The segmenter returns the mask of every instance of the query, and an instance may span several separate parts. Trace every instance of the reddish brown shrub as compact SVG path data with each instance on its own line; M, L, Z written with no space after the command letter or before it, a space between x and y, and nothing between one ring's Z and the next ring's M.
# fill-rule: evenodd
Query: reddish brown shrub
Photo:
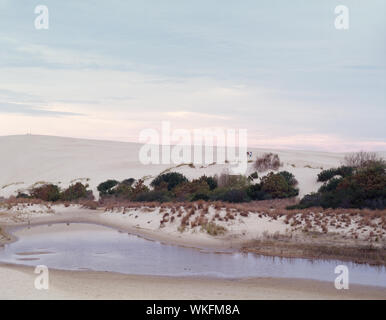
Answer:
M264 153L261 157L257 157L254 166L257 171L262 172L270 170L278 170L281 165L282 167L282 163L280 161L278 154L268 153Z

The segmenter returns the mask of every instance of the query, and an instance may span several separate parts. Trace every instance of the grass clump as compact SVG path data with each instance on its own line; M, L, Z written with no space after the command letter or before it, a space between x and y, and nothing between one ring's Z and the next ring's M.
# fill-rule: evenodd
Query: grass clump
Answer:
M209 235L216 236L225 234L226 230L227 231L225 227L219 225L214 223L215 222L211 222L204 224L201 226L201 230L206 231Z

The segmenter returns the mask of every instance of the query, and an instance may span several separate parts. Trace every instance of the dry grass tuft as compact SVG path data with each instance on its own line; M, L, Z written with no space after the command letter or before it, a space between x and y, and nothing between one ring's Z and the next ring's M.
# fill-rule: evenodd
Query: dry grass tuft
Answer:
M264 172L270 170L277 170L283 165L280 161L278 154L268 153L264 153L264 154L256 159L254 166L255 169L260 172Z
M210 222L202 225L202 230L213 236L222 235L227 231L225 227L218 225L213 222Z

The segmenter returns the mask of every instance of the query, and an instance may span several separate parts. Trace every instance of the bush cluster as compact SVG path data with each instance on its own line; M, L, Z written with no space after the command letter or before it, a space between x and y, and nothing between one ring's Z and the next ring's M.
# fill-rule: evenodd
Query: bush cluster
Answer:
M71 185L60 194L60 199L66 201L73 201L79 199L93 199L92 191L91 190L87 190L88 186L87 184L85 185L79 182L75 183L77 184Z
M110 179L106 181L101 183L97 186L97 190L99 191L101 197L102 196L106 195L110 194L110 195L114 193L112 190L113 188L119 184L119 181Z
M53 184L46 184L41 186L32 188L30 191L30 197L43 200L44 201L58 201L60 198L60 191L59 187Z
M180 173L175 172L172 172L168 173L162 174L158 176L151 182L151 186L155 188L156 189L163 189L166 187L169 191L171 190L179 184L188 182L188 180L185 176Z
M354 168L355 167L347 166L339 166L341 167L324 170L319 173L317 177L317 181L320 182L325 182L336 176L346 177L353 174Z
M319 189L317 193L310 194L303 197L298 205L290 208L305 208L319 206L326 208L359 208L382 209L386 209L386 166L384 162L370 162L362 167L358 167L352 170L350 174L344 175L340 174L340 178L334 175L323 184Z
M286 171L281 172L275 173L272 172L262 178L260 183L248 186L250 187L246 190L249 196L252 200L263 200L279 198L285 198L294 197L298 195L299 191L296 187L298 183L293 174Z
M261 179L261 190L266 194L265 199L277 198L284 198L293 197L298 195L298 189L296 188L297 182L293 175L286 171L276 173L270 173Z
M353 153L349 154L345 156L344 161L347 166L350 166L356 168L362 168L368 166L372 164L381 164L386 165L386 162L382 157L378 156L375 152L371 152L359 151L361 152Z
M191 201L196 201L200 200L209 201L222 201L236 203L254 200L260 200L293 197L298 195L297 182L294 176L290 172L283 171L276 173L270 173L261 179L259 183L253 184L251 178L241 175L233 175L226 173L214 177L202 176L196 179L190 180L180 173L172 172L159 175L150 183L151 189L145 185L143 180L136 180L132 178L120 181L109 179L101 183L97 186L101 200L112 198L131 201L148 202ZM52 184L48 184L31 189L29 195L20 194L20 197L29 197L36 198L47 201L75 201L79 199L85 199L89 200L93 199L92 192L88 190L88 186L78 182L61 191L59 187ZM257 178L257 172L252 176Z
M215 189L209 196L208 194L209 200L218 201L232 202L233 203L246 202L251 200L247 193L247 192L246 188L242 188L238 189L234 188L228 188L222 187Z
M197 179L199 181L205 181L208 185L210 190L212 190L218 187L218 184L216 179L212 177L209 177L205 175ZM195 181L194 179L193 181Z
M173 172L162 174L156 177L150 184L152 190L145 186L142 180L136 182L130 181L130 183L118 182L114 180L108 180L101 183L98 187L101 197L113 197L122 198L133 201L154 201L158 202L179 201L196 201L200 200L209 201L222 201L235 203L267 199L292 197L298 195L298 189L295 188L297 182L294 176L288 172L285 171L277 173L271 173L267 176L263 178L261 182L257 184L252 184L252 180L245 176L241 175L233 175L226 173L212 177L204 176L189 181L185 176L179 173ZM252 175L256 177L257 173Z
M170 192L163 190L149 190L151 191L147 191L139 193L133 196L131 200L135 201L144 202L168 202L172 200L172 195Z
M110 198L116 198L128 200L132 200L137 198L139 194L145 193L151 190L144 184L143 180L139 179L138 181L133 178L129 178L124 180L120 182L116 180L110 179L105 181L101 183L97 186L97 190L99 191L99 195L101 199Z
M203 195L208 195L211 190L213 190L205 179L203 179L199 178L201 179L196 179L190 182L189 181L185 182L182 183L176 186L172 191L172 192L174 196L177 201L190 201L193 199L198 199L206 196Z
M89 185L87 184L85 185L79 182L71 185L67 188L62 191L57 185L51 184L46 184L36 187L34 187L29 190L29 194L23 193L19 193L18 196L20 198L32 198L39 199L45 201L55 202L60 200L63 201L75 201L80 199L93 200L94 198L91 190L88 190Z
M246 177L242 175L232 175L228 173L223 173L219 175L215 175L214 179L217 181L217 186L221 188L226 188L241 189L246 187L250 184L250 180Z

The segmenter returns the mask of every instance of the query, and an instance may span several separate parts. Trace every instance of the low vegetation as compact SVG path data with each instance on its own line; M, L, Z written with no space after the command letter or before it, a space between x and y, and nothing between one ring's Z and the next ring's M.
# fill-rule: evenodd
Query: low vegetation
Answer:
M386 250L381 247L376 247L370 244L352 245L331 244L331 242L311 243L297 242L282 236L277 239L272 239L256 240L246 244L242 251L245 252L250 252L262 255L286 257L289 258L294 258L299 257L311 259L330 259L348 261L352 261L361 264L367 264L379 266L386 265Z
M171 190L180 184L188 182L188 180L185 176L180 173L175 172L172 172L168 173L162 174L158 176L152 181L150 185L156 189L162 189L166 188L170 191Z
M372 163L381 163L385 165L386 163L384 159L373 152L369 152L359 151L361 152L353 153L349 154L345 156L344 161L345 165L348 166L352 167L357 168L365 167Z
M94 198L92 191L88 189L89 185L87 184L85 185L79 182L71 185L67 188L62 191L59 186L52 184L45 184L38 186L34 186L29 190L25 193L19 192L17 198L33 199L37 199L50 202L65 201L89 200L93 200Z
M206 201L220 201L236 203L270 199L294 197L298 194L297 182L294 176L290 173L286 171L276 173L270 173L264 177L257 183L252 183L258 176L257 172L251 174L252 178L241 175L232 175L228 173L224 173L210 177L204 175L196 179L190 180L180 173L174 172L169 172L158 175L150 184L152 190L145 185L142 180L129 179L121 182L114 180L108 180L99 184L98 189L101 200L112 198L119 200L125 200L143 202L167 202L174 201L178 202L203 200Z
M110 200L124 202L190 202L201 201L239 203L290 198L294 198L299 194L298 183L294 175L287 171L273 172L281 166L279 157L275 154L267 153L256 160L255 168L258 170L247 176L230 174L226 172L212 177L204 175L196 179L190 180L182 174L177 172L166 172L159 175L152 180L149 187L140 179L129 178L121 181L110 179L100 183L97 188L101 205ZM362 152L350 155L345 158L346 163L340 167L323 170L317 175L317 181L324 183L317 192L306 195L297 203L291 203L287 209L302 209L314 207L331 208L359 208L386 209L386 162L374 154ZM38 183L25 193L19 193L17 198L38 199L51 202L63 201L68 202L83 200L93 200L93 195L87 184L77 182L62 190L58 185L47 183ZM258 171L273 170L260 178Z
M386 209L386 164L384 160L367 153L359 153L356 155L351 155L347 163L354 166L344 166L322 171L318 176L318 180L325 183L319 188L318 192L309 194L303 197L298 205L291 206L289 209L297 209L313 207L334 208L359 208L382 209Z
M257 158L254 165L255 169L259 172L264 172L269 170L273 170L276 171L283 165L280 161L279 156L276 154L270 153L266 153L261 156L257 157Z
M154 178L148 187L143 180L130 178L121 181L110 179L99 184L97 188L100 197L98 201L93 201L93 195L88 185L77 182L64 189L46 182L34 185L26 192L0 202L0 206L10 210L15 206L26 207L32 204L43 204L50 210L53 201L68 206L72 203L77 203L84 208L93 209L102 208L107 212L114 211L135 216L141 212L154 212L160 215L160 228L173 224L182 232L187 229L193 232L201 231L213 236L220 236L232 229L231 225L235 223L248 223L247 217L254 219L262 218L269 223L276 220L286 225L286 234L270 234L247 246L245 250L263 254L288 255L323 258L341 258L386 265L385 247L386 227L386 165L382 159L371 157L371 160L346 163L339 167L321 171L315 179L323 183L317 192L304 196L299 202L296 197L299 191L297 187L298 183L294 175L290 172L271 169L269 173L261 177L257 171L248 176L232 175L226 172L212 177L204 176L190 180L179 172L165 172Z
M222 226L216 224L212 222L202 225L201 229L205 231L210 235L215 236L222 235L226 232L226 228Z
M317 177L317 181L320 182L324 182L328 181L332 178L336 176L339 176L343 178L347 176L352 175L353 171L354 171L354 167L348 166L341 166L341 167L324 170L319 173Z

